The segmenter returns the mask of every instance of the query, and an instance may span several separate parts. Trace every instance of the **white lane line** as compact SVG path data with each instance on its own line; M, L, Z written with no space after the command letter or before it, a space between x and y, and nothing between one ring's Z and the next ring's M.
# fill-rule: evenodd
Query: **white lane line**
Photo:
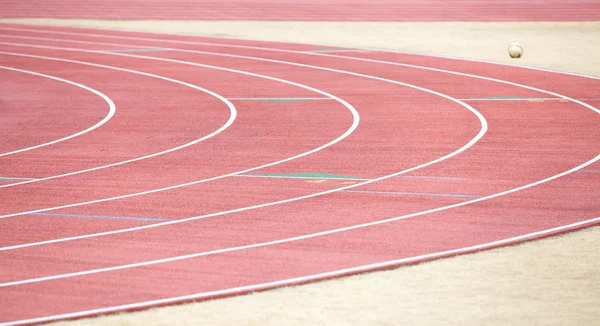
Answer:
M92 310L77 313L53 316L28 320L27 322L51 320L62 318L81 316L100 313L146 306L172 302L179 300L191 300L195 298L199 298L221 294L235 293L237 291L247 291L260 289L272 287L280 285L291 284L298 282L311 280L328 277L324 274L319 274L300 278L262 284L258 285L243 287L193 295L146 302L129 305ZM512 238L503 240L490 244L479 245L480 250L497 245L507 244L509 240L516 239L515 241L521 241L525 239L520 239ZM541 235L553 232L559 232L570 227L576 227L575 224L537 232ZM447 254L457 254L463 252L467 252L470 250L478 250L477 248L473 249L467 249L472 247L465 248L444 252ZM326 273L331 276L340 275L353 272L361 272L353 268L339 274ZM441 257L440 253L434 253L420 259ZM581 225L584 223L595 223L599 219L594 219L577 223ZM399 265L400 261L394 261ZM575 75L584 77L583 75ZM525 234L523 237L529 236Z
M109 97L98 91L87 86L65 79L57 77L28 70L19 69L0 65L0 69L2 69L29 74L54 80L73 85L91 92L101 97L109 106L109 110L106 116L101 120L92 126L86 129L71 135L45 143L4 153L0 153L0 157L6 156L31 150L51 145L71 139L80 136L100 127L111 119L114 115L116 111L116 107L113 101Z
M12 286L46 281L79 276L93 274L152 265L206 256L256 248L304 240L353 230L385 224L414 217L435 213L488 200L516 192L545 183L576 171L600 159L600 154L592 160L557 175L522 186L498 193L462 202L454 204L418 212L380 220L338 228L292 237L252 244L183 255L160 259L96 269L89 270L21 280L3 283L0 283L0 287ZM361 183L364 184L375 182L371 180ZM343 187L350 188L354 186ZM316 196L314 194L309 197Z
M0 54L5 55L17 56L47 60L72 63L114 70L126 72L145 76L159 79L179 84L201 91L217 98L226 104L229 109L230 115L226 123L211 133L187 143L162 151L131 159L105 165L58 175L28 180L2 185L0 185L0 188L5 188L25 184L38 182L90 172L143 160L176 151L203 141L219 134L232 125L237 116L237 112L235 107L232 103L222 96L216 93L201 87L171 78L144 72L128 69L80 61L58 58L0 51Z
M284 83L309 90L331 98L342 104L351 112L353 119L351 126L342 135L327 143L311 150L278 161L265 164L255 167L227 174L186 183L135 193L78 203L11 214L1 215L0 218L4 218L14 216L25 215L64 208L79 206L132 197L154 193L202 183L220 179L272 166L286 162L312 154L337 143L351 134L358 126L360 119L359 115L355 108L345 101L331 94L309 86L282 79L243 71L185 61L154 57L150 57L123 53L110 53L99 51L45 46L13 43L0 42L2 44L15 46L39 48L90 53L121 56L176 63L218 70L242 74ZM463 103L464 106L469 106Z
M148 41L176 44L199 45L225 47L257 50L259 50L305 54L321 54L313 52L280 49L240 45L227 44L223 44L208 42L187 41L181 40L173 40L128 36L115 36L100 34L71 32L30 29L6 27L0 27L0 30L11 31L34 32L34 33L79 36L105 38L140 41ZM136 46L135 47L146 48L149 46ZM196 37L193 35L185 35L188 37ZM369 51L371 50L357 49L353 50L360 50ZM4 37L7 35L0 35L0 37ZM24 36L22 38L28 38L30 37ZM176 34L168 34L172 36Z
M455 151L433 160L399 172L353 185L342 187L308 195L231 210L166 222L131 228L71 237L17 245L0 248L0 251L53 243L75 240L134 231L195 220L208 217L222 215L301 200L359 186L393 177L431 165L457 155L474 145L487 131L488 125L484 117L476 110L467 104L445 94L417 86L388 79L328 68L278 61L277 62L291 65L317 69L352 75L401 85L436 95L454 102L462 106L474 114L478 119L481 125L480 131L467 143ZM285 160L253 168L240 171L226 175L175 186L122 196L71 205L1 216L0 218L4 217L28 214L57 209L76 206L110 200L125 198L172 189L245 173L288 161L308 154L308 152ZM198 64L184 61L127 54L114 54L110 54L155 60L159 59L171 62L182 63L194 65ZM97 51L55 47L50 47L54 49L97 53ZM316 150L324 148L346 137L350 130L336 140L320 147ZM49 48L46 46L16 44L16 46ZM354 123L358 124L358 112L353 111L356 119ZM357 127L353 124L352 131Z
M391 64L432 71L440 72L491 81L528 89L560 97L572 101L598 112L598 110L580 101L575 100L562 95L532 87L515 83L492 78L474 75L439 69L405 64L400 64L389 62L373 60L364 60L366 61ZM330 71L339 71L334 69L316 66L312 66L301 64L269 59L250 57L237 55L223 54L219 54L210 52L176 49L173 48L168 50L192 53L197 53L221 56L257 60L269 62L289 64L294 65L308 67ZM386 79L372 76L368 76L350 72L343 72L349 74L386 81L400 83ZM80 239L83 237L89 237L97 235L86 235L60 239L54 239L66 241ZM259 208L265 205L273 205L290 201L280 201L256 206L251 208ZM204 218L209 216L203 215L204 216L181 219L176 222L188 221L190 219ZM364 183L357 184L341 188L334 190L342 190L360 186ZM462 105L467 105L455 99L451 99ZM217 215L221 215L225 212L213 213ZM240 210L232 210L227 213L236 212ZM318 196L329 192L317 193ZM120 233L124 230L112 231ZM120 46L128 46L130 45L117 44ZM160 223L147 226L161 225ZM51 243L53 242L43 242L40 244ZM70 42L80 42L78 41L67 41ZM347 58L341 55L340 58ZM379 179L374 179L375 182ZM100 235L107 235L105 233ZM247 208L243 208L245 211Z
M49 34L79 36L120 39L127 40L150 41L166 43L223 47L243 49L261 50L265 51L311 55L341 58L352 60L365 61L370 61L370 59L358 57L333 55L333 54L302 51L285 49L222 43L175 40L130 36L72 32L26 28L0 27L0 30L30 32L42 34ZM595 79L600 79L600 77L576 73L565 72L556 70L505 63L481 60L460 58L447 56L412 53L399 51L373 48L358 47L351 50L360 50L368 52L374 52L391 53L405 55L444 59L459 61L482 63L546 72L556 73L566 75ZM317 47L325 47L331 45L298 42L282 41L271 41L261 40L239 37L225 37L174 33L145 31L121 29L114 29L95 27L86 27L86 29L96 30L100 32L105 31L153 34L163 36L179 36L191 38L196 37L223 40L263 42L268 42L278 44L290 44L309 45ZM49 26L21 23L21 25L36 26L40 26L45 28L58 26ZM7 35L0 35L3 37Z
M469 253L530 240L600 223L599 217L567 225L525 234L509 238L486 243L417 256L408 257L371 264L336 270L327 272L269 282L238 287L160 299L88 310L71 313L53 315L42 317L12 321L0 325L20 325L34 323L50 322L55 320L75 318L149 307L202 299L207 299L227 295L233 295L304 283L314 281L394 267L404 264Z
M291 238L279 240L272 242L259 244L249 245L250 247L267 245L284 242L295 241L307 238L340 232L379 224L392 222L398 220L445 210L470 204L494 198L529 188L556 179L585 167L600 159L600 154L593 159L582 164L576 167L553 176L519 187L491 195L463 202L434 209L401 216L383 220L337 229ZM308 198L344 189L347 189L374 182L391 177L385 176L383 177L340 188L287 200L281 201L279 203ZM587 104L562 95L547 91L523 85L519 85L522 87L561 97L579 104L595 112L600 114L599 110ZM191 219L203 218L208 216L204 216L167 222L168 223L187 221ZM42 244L60 242L56 239L40 243L36 243L36 245ZM254 206L254 208L273 205L270 203ZM211 216L222 215L226 212L213 213ZM72 237L68 240L80 239L84 236ZM248 209L243 208L230 211L228 212L235 212ZM163 223L153 224L144 228L152 227ZM519 86L518 84L502 81L502 82ZM392 175L394 176L408 171L407 170ZM114 233L122 233L124 230L119 230ZM22 246L31 246L31 244L26 244ZM487 77L479 77L481 78L488 79ZM448 155L457 155L452 153ZM243 246L244 249L249 246ZM229 250L230 248L220 250ZM84 237L90 237L89 235Z
M599 113L597 109L587 104L559 94L524 85L492 78L462 73L433 68L425 67L374 60L365 60L372 62L384 63L426 70L440 72L469 77L501 83L514 86L532 90L566 99L572 101ZM257 60L269 62L280 63L309 67L329 71L339 71L334 69L317 66L313 66L276 60L243 56L238 55L222 54L200 51L173 49L168 50L193 53L197 53L221 56ZM223 215L224 212L211 214L183 219L170 222L182 222L191 219L205 218L210 216ZM251 208L256 208L278 204L300 199L311 198L309 197L301 198L259 205ZM343 72L353 75L361 76L396 83L400 83L377 77L348 72ZM332 190L334 191L347 189L360 186L366 183L360 183L336 189ZM81 239L82 235L77 237L70 237L69 240ZM464 106L466 104L455 99L452 100ZM240 209L228 211L226 213L231 213L240 211ZM586 166L595 160L585 162L583 166ZM148 225L145 227L152 227L163 223L156 223L158 224ZM332 191L330 191L318 193L316 195L326 194ZM374 182L380 180L380 178L369 181ZM120 46L128 46L130 45L117 44ZM407 171L402 171L398 174L409 172ZM387 178L391 176L386 176L382 178ZM553 179L543 179L548 181ZM247 208L242 208L242 210L247 210ZM85 50L93 53L94 51ZM565 175L562 173L557 176ZM124 230L112 231L119 232ZM53 242L44 242L48 244ZM72 42L80 42L78 41L69 41ZM309 196L313 197L315 194ZM340 58L346 58L342 56Z
M549 91L543 90L533 87L494 78L453 71L423 66L356 57L338 55L321 53L308 53L300 51L286 50L256 47L227 45L198 42L168 41L173 43L196 44L203 45L226 46L237 48L245 48L290 53L322 56L341 59L346 59L374 63L405 67L422 70L438 72L490 81L532 90L554 96L559 99L569 100L581 104L583 102ZM338 72L385 81L391 81L387 79L323 67L265 58L204 51L173 48L163 48L166 50L179 52L209 55L270 62L317 69L328 71ZM13 35L0 35L4 37L22 39L31 39L49 41L73 43L119 46L140 47L134 45L118 43L110 43L70 40L52 38L34 37L24 37ZM600 79L599 77L580 75L568 73L555 72L561 74L570 75L593 79ZM130 37L116 37L118 38L152 40L163 42L167 42L167 40L161 40ZM63 34L88 35L83 33L72 33L64 32L58 34ZM84 50L79 50L98 53L103 53L102 51ZM12 44L14 43L0 42L0 44ZM542 70L535 68L526 68L534 70ZM97 34L90 34L93 36L102 36ZM52 32L45 31L47 34ZM458 102L463 100L456 99ZM394 81L396 83L402 83Z

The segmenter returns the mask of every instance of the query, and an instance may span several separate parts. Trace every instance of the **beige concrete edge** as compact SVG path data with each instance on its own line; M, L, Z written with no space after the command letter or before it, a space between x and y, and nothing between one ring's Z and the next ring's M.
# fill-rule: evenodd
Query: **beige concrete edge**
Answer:
M0 22L40 25L90 28L94 29L148 32L163 34L176 34L252 40L298 43L326 46L356 47L471 60L477 60L557 71L575 73L600 77L600 55L595 59L592 64L582 69L580 65L581 60L589 61L600 34L600 22L460 22L305 22L241 21L195 21L141 20L135 21L68 19L16 18L12 19L0 19ZM525 49L525 55L520 59L511 59L505 51L511 42L519 42ZM558 46L556 39L560 39Z

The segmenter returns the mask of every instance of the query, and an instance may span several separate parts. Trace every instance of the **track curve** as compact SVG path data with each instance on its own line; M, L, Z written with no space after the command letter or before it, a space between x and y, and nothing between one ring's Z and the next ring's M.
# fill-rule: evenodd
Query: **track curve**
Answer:
M600 158L597 147L599 110L570 94L585 95L585 90L570 91L544 90L544 80L526 77L529 86L500 79L498 75L509 74L511 69L487 72L488 76L476 76L468 72L450 71L441 67L421 67L411 63L394 62L370 58L348 59L361 62L365 65L354 65L352 74L361 75L363 70L374 69L380 81L390 80L389 75L404 73L407 80L434 86L441 93L445 87L454 95L463 94L472 99L485 94L484 89L468 90L467 79L476 78L495 96L520 88L522 98L541 92L552 97L544 106L525 102L518 105L519 110L510 111L494 102L473 104L489 119L490 133L483 137L484 124L472 145L461 150L461 155L443 156L420 167L430 175L406 177L425 177L435 181L398 178L416 167L383 176L355 178L352 184L339 187L326 180L311 186L296 179L253 179L254 187L281 187L291 193L292 186L314 191L297 201L284 200L274 207L258 205L255 210L236 209L213 215L232 214L226 219L206 219L196 216L188 228L185 217L165 222L165 228L156 228L151 224L130 228L142 231L121 237L119 232L110 235L111 243L76 237L91 248L107 245L137 253L137 263L121 264L132 259L121 253L111 252L111 262L100 261L87 265L104 267L50 275L46 271L71 268L50 263L38 271L22 269L16 265L12 275L4 275L2 288L17 287L27 293L40 291L44 282L79 293L87 283L93 281L126 289L137 304L104 294L115 305L100 307L92 300L79 304L79 312L62 312L58 305L47 306L46 317L32 318L20 317L22 322L38 322L234 294L383 268L505 245L584 227L598 223L593 197L582 195L595 179L584 179L578 172L595 165ZM194 289L177 285L178 275L164 277L163 295L159 298L136 291L142 285L135 277L136 273L158 273L152 266L160 264L162 268L205 274L207 283L196 284ZM363 130L343 142L316 155L266 168L270 172L288 172L317 165L314 160L333 157L352 148L351 143L359 144L374 136ZM12 248L2 253L8 261L15 261L19 254L34 255L61 251L73 258L83 255L65 240ZM155 54L148 57L166 56L173 64L192 54L207 61L211 56L229 57L221 64L240 65L250 56L235 54L215 54L193 49L171 49L166 53ZM346 56L334 56L316 66L312 61L324 56L309 55L307 60L296 52L296 64L333 72L342 66ZM178 245L178 249L156 248L152 252L143 251L144 244L162 234ZM246 258L249 252L270 262L277 275L265 273L264 269ZM253 69L267 69L269 65L286 60L265 55ZM210 276L210 266L218 266L242 277ZM241 175L229 182L214 183L213 189L233 189L234 183L245 184ZM369 165L369 154L357 152L350 156L360 164ZM370 117L377 116L375 110L364 109L366 127L373 128ZM562 77L556 73L554 88L578 76ZM388 200L380 195L401 194L409 199ZM435 79L408 73L413 70L428 71ZM375 68L380 64L406 69L401 71ZM455 84L449 84L443 74L453 76ZM193 237L198 229L203 230L203 238ZM107 205L90 205L96 209L107 210ZM15 293L15 302L23 302L20 293ZM193 188L204 195L209 188ZM75 304L64 292L63 296L68 304ZM121 284L121 278L130 280L131 284ZM463 178L450 178L457 171ZM462 185L448 180L466 180ZM409 156L417 157L423 153L413 152ZM442 66L446 63L442 60L433 64ZM396 190L420 189L400 193ZM334 161L329 167L341 167ZM372 98L389 93L375 93ZM294 268L289 268L289 261L294 261ZM251 220L252 228L244 227ZM19 272L24 278L14 278ZM364 56L378 56L375 52Z

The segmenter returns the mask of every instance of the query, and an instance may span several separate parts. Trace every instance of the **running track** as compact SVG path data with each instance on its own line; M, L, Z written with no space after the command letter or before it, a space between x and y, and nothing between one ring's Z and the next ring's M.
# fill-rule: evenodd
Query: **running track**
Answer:
M113 0L53 0L37 1L3 0L3 5L0 9L0 18L61 18L129 20L149 19L162 20L255 20L278 21L471 21L595 21L600 19L600 3L595 0L460 0L330 0L201 0L129 0L125 1Z
M34 323L236 294L390 267L496 247L599 224L600 138L600 81L595 78L486 63L376 51L346 51L309 45L0 24L0 72L3 140L0 155L0 256L4 266L0 271L0 321L9 324Z

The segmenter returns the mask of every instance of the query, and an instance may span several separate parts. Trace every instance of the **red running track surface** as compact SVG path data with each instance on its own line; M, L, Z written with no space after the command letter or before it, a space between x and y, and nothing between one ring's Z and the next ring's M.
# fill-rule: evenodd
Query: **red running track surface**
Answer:
M376 51L314 54L318 46L120 32L0 25L0 65L51 75L87 85L108 96L116 104L116 116L99 128L64 142L0 158L0 257L5 267L0 270L1 322L31 323L236 294L481 250L598 224L600 208L598 204L600 113L596 108L600 81L595 78L485 63ZM36 76L2 70L10 79L10 96L2 98L15 117L2 125L16 133L24 144L32 144L77 130L97 118L101 99L53 80L32 81ZM52 98L51 120L34 119L48 98ZM64 98L84 96L76 116ZM176 148L222 127L222 132L186 147ZM17 115L25 95L33 108ZM171 148L177 149L143 159L136 159ZM56 87L64 97L46 94ZM115 162L119 165L85 171Z
M593 0L497 0L493 1L481 0L330 0L326 1L314 0L227 0L217 1L177 0L173 1L153 0L100 1L96 0L81 1L71 0L48 0L40 2L13 0L4 0L0 13L0 18L22 18L26 17L57 18L116 19L201 20L253 20L276 21L590 21L600 19L600 2Z

